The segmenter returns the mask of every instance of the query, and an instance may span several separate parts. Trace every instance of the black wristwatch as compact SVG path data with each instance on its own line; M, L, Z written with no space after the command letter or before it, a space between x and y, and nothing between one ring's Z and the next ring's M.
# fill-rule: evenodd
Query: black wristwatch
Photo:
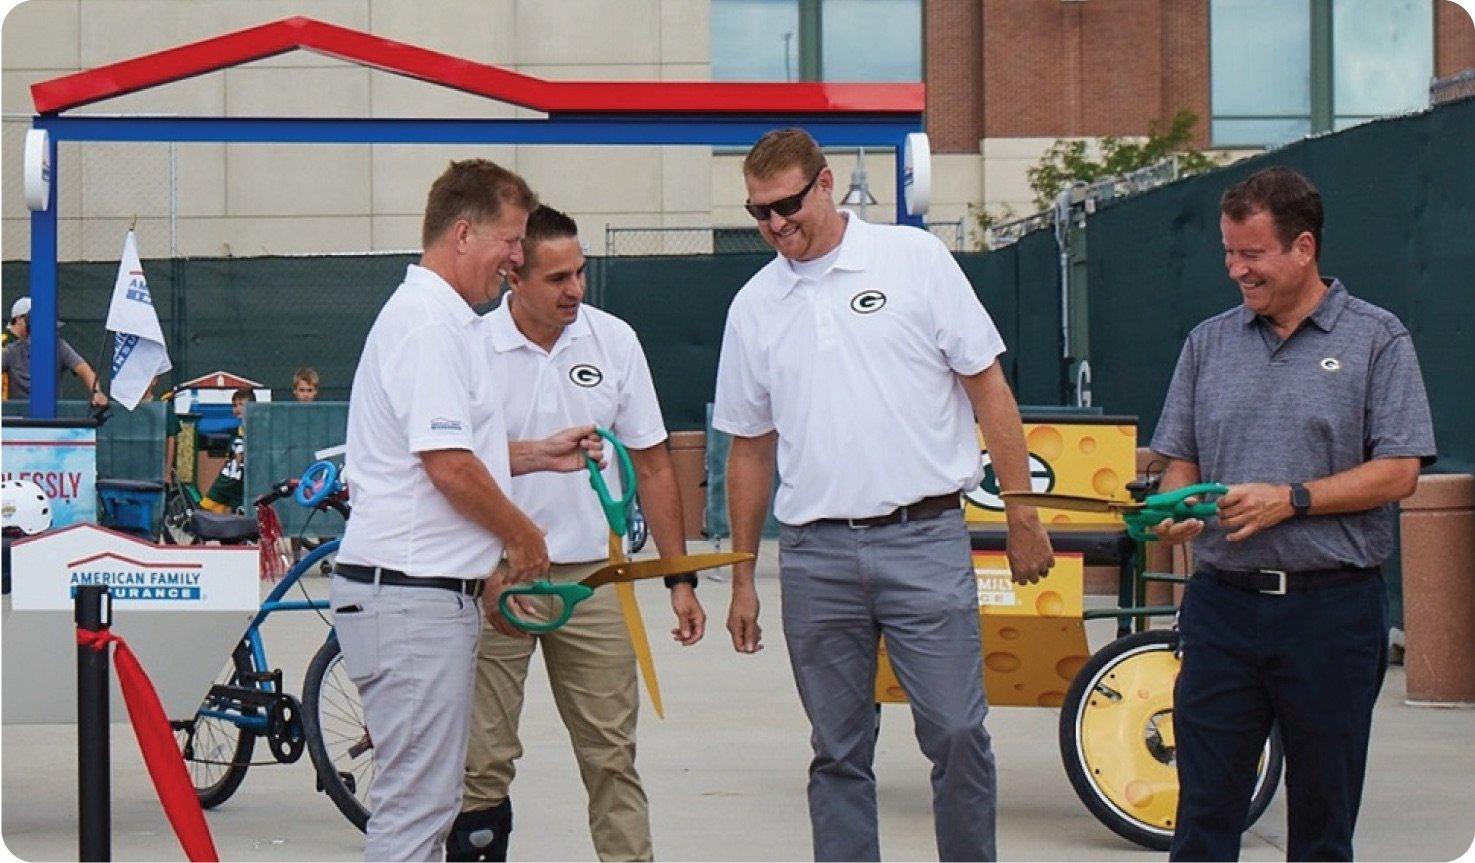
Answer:
M1296 516L1308 516L1312 503L1311 494L1304 484L1298 483L1290 483L1290 501Z
M679 575L667 576L663 579L666 588L673 588L680 584L690 585L694 590L698 585L698 576L694 573L684 573Z

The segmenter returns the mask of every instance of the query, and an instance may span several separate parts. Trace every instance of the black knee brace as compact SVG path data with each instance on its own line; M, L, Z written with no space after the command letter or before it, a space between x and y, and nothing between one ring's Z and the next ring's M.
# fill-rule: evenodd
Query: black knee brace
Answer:
M509 798L496 806L488 809L461 812L454 822L446 844L446 861L506 861L509 838L512 827L512 810Z

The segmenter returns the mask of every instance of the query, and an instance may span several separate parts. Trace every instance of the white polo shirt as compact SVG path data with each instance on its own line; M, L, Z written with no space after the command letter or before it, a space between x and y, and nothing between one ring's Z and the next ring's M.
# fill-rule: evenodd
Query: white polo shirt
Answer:
M493 379L497 381L510 436L517 440L538 439L570 426L592 424L610 429L628 449L646 449L668 438L646 359L634 330L625 322L601 310L581 304L577 318L564 330L550 352L533 343L517 328L508 307L517 300L513 292L488 316L487 343ZM551 562L578 563L606 559L608 552L608 526L586 470L574 473L537 472L512 479L511 493L514 502L545 532ZM609 460L603 474L612 496L623 494L616 457L607 446Z
M503 553L502 542L494 535L460 514L433 485L418 455L429 450L468 449L484 463L497 485L506 490L511 484L508 443L500 401L482 359L485 322L437 273L411 264L402 284L384 305L371 328L353 380L348 414L346 464L350 470L352 511L337 558L345 563L393 568L415 576L481 577L490 574Z
M780 479L774 514L782 523L798 525L822 518L859 518L881 515L926 497L973 488L982 476L972 408L956 376L986 370L1005 349L997 329L944 244L929 232L906 226L872 225L850 214L838 254L822 273L803 277L780 255L747 281L729 308L718 371L713 426L732 435L751 437L778 430L777 463Z

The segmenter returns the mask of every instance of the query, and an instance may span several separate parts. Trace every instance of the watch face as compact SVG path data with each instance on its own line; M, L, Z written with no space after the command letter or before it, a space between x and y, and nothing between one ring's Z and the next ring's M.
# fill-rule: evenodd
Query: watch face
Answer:
M1311 502L1309 490L1299 484L1291 485L1291 501L1293 508L1300 512L1304 512L1309 509Z

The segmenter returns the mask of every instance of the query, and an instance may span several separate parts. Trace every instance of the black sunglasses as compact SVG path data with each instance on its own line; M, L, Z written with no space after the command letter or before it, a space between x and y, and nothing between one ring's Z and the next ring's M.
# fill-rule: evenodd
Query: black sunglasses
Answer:
M803 207L803 200L815 185L823 169L814 176L802 190L795 194L764 204L745 203L745 208L752 217L759 221L767 221L772 213L777 213L781 216L787 218L796 214Z

